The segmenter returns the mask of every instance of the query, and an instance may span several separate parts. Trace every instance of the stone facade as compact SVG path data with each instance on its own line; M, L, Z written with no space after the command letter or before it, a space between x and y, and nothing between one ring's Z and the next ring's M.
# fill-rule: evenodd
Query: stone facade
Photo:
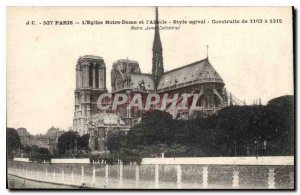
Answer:
M90 116L99 112L97 105L97 100L99 96L103 93L107 92L106 85L106 69L104 60L100 57L96 56L86 55L87 56L80 57L77 62L76 69L76 78L75 101L75 107L73 123L73 130L79 132L80 136L81 135L88 133L88 128L87 123Z
M89 136L90 134L89 146L93 153L95 153L99 154L109 152L106 147L107 137L108 137L110 133L117 132L122 132L126 134L129 130L129 126L124 123L124 121L119 118L116 114L112 113L111 113L101 112L103 113L96 114L91 116L89 122L88 126L89 128Z

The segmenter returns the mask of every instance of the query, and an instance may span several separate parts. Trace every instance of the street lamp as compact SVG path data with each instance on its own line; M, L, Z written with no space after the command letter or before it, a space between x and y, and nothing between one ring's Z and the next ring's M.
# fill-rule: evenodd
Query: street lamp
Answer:
M236 140L234 140L234 148L235 158L237 153L236 148Z
M77 137L75 137L75 148L76 158L78 156L77 143Z
M264 140L263 144L265 156L267 156L267 140Z
M105 159L106 157L106 151L107 153L106 148L106 138L103 137L102 140L105 144L104 145ZM99 139L100 139L100 138L99 137Z
M255 140L254 144L255 142L255 152L256 150L255 154L256 152L256 158L258 158L258 153L257 140Z

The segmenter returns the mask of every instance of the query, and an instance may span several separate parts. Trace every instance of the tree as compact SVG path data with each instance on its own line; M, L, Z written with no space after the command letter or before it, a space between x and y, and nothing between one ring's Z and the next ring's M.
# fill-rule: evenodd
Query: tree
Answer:
M122 141L121 133L119 132L110 132L109 134L108 132L107 143L107 149L112 153L118 153L121 147L121 139Z
M162 111L155 110L144 114L142 117L141 123L137 125L132 127L128 133L128 137L130 144L139 145L150 145L164 143L168 142L168 144L170 144L169 142L172 142L172 138L174 135L174 125L175 123L170 114Z
M29 160L30 158L30 161L41 163L45 161L50 162L51 160L51 156L49 150L46 148L42 148L41 146L41 148L35 145L33 145L31 149L30 155Z
M31 153L32 150L32 147L28 145L26 145L25 147L24 145L23 152L28 155Z
M86 150L86 152L89 148L89 138L90 138L89 134L85 134L81 136L78 141L78 148L84 150Z
M49 160L51 160L51 156L49 150L46 148L40 148L38 149L37 162L51 161Z
M14 156L17 150L19 150L21 147L21 143L20 138L16 130L12 128L7 128L6 133L7 139L6 144L7 142L7 155L8 159L12 159Z
M74 150L78 149L78 141L80 137L78 133L73 131L69 131L64 133L58 138L57 149L58 147L58 154L60 155L73 154L77 151Z
M160 152L165 152L167 156L241 156L254 155L256 145L260 150L264 150L264 143L268 143L267 146L269 149L268 155L294 155L294 96L282 96L269 101L266 106L261 105L257 106L229 106L219 111L217 115L209 116L205 118L198 118L191 120L173 120L169 114L164 112L155 110L144 114L140 124L132 127L125 138L121 141L121 147L119 150L119 138L113 135L110 141L111 148L115 147L117 151L120 150L123 156L138 155L141 157L158 156Z
M33 145L31 148L32 152L38 152L39 147L37 145Z

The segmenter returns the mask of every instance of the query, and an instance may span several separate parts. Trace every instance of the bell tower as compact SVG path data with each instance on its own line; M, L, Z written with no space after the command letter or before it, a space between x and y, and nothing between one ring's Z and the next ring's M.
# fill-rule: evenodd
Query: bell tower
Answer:
M73 130L79 132L80 136L87 133L87 124L90 116L94 114L99 113L99 110L97 106L97 100L100 95L107 92L106 85L106 69L104 60L100 57L96 56L86 55L87 56L80 57L77 62L76 69L76 78L75 101L75 107L73 123Z

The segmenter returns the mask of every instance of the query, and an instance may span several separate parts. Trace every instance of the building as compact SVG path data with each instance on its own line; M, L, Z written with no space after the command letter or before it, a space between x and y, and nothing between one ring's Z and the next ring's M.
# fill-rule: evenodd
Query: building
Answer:
M203 109L197 112L189 111L181 111L174 109L168 111L174 118L183 119L187 119L202 115L209 115L215 113L222 108L228 106L228 100L224 82L220 76L210 63L208 57L187 65L185 65L169 71L164 72L163 53L163 49L160 37L158 22L158 11L156 7L156 19L154 39L152 49L152 74L146 74L141 72L138 62L131 60L119 60L114 63L111 72L112 94L124 93L131 97L137 93L144 95L151 93L157 93L162 96L165 92L170 96L177 94L189 93L201 95L196 105L201 107ZM118 107L118 115L129 124L132 125L136 124L142 113L133 108L129 113L126 109L128 104L125 104Z
M38 147L43 148L47 148L52 154L53 152L53 151L57 149L58 137L59 139L60 135L64 133L64 131L59 129L52 126L53 127L49 128L46 134L31 135L26 129L27 128L18 128L17 131L21 140L22 145L25 146L31 146L35 145Z
M103 113L96 114L91 116L90 118L88 128L89 126L89 133L90 137L89 144L89 148L93 151L99 151L100 153L107 152L106 144L107 138L108 137L110 133L122 133L126 134L129 130L129 126L125 124L125 122L118 117L119 116L113 113L101 112Z
M130 99L136 94L140 94L144 97L151 93L156 93L162 96L165 92L170 96L176 94L180 95L184 93L197 94L201 97L197 100L197 106L203 109L200 111L182 111L175 109L167 110L174 118L181 119L189 119L198 116L206 116L215 113L222 108L228 106L228 101L226 89L224 88L225 84L220 76L210 63L208 57L184 66L168 71L164 71L163 54L163 49L159 31L158 16L158 10L156 7L155 18L155 28L154 39L152 49L152 73L148 74L142 73L137 61L126 59L120 59L113 63L111 71L111 86L113 95L119 93L126 94ZM73 129L81 134L90 133L90 147L94 150L102 151L105 150L105 141L110 130L127 131L133 125L138 123L143 112L133 107L130 111L126 109L129 102L118 106L116 111L101 113L97 107L97 98L102 94L107 92L106 85L106 73L105 64L103 58L95 56L84 56L79 58L76 67L75 111L74 114ZM106 123L107 118L114 118L114 123Z
M47 132L44 136L44 137L48 138L48 147L47 147L52 154L53 152L53 151L57 150L57 145L59 137L64 133L65 133L65 131L58 128L56 128L52 126Z
M50 152L50 138L44 135L40 134L36 135L35 135L31 137L32 141L30 146L36 145L37 146L40 148L47 148Z
M99 109L97 107L97 100L99 96L103 93L107 92L106 85L106 69L104 60L100 57L96 56L86 55L87 56L80 57L77 62L76 69L76 78L75 101L75 106L73 124L73 130L78 132L82 135L88 132L87 122L91 115L99 113Z
M30 133L28 132L26 128L21 127L21 128L16 129L17 132L20 138L21 144L24 146L28 145L32 145L32 141Z
M48 129L47 134L46 132L45 136L50 137L54 138L52 137L59 137L62 133L63 135L64 131L58 128L55 128L53 125L52 127Z

